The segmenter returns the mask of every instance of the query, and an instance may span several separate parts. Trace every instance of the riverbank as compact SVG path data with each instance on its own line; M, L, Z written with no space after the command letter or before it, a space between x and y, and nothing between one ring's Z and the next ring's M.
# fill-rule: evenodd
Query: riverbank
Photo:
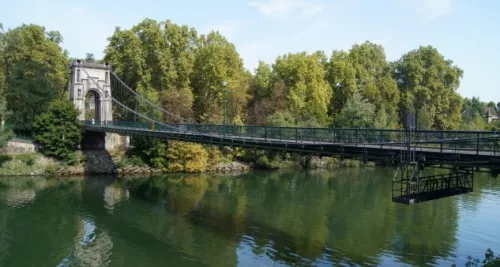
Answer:
M173 169L161 169L152 167L145 164L134 155L129 155L126 150L118 150L112 151L100 150L98 151L77 151L76 155L78 164L74 166L66 166L61 162L45 156L39 153L9 154L0 155L0 176L79 176L83 175L87 176L102 175L132 176L139 175L156 175L164 173L223 173L244 172L255 169L331 169L348 167L375 166L375 164L370 162L366 164L356 160L346 160L342 161L335 158L303 156L295 155L285 155L283 158L273 157L270 161L266 155L256 158L248 157L219 157L211 162L201 171L187 171L185 167L180 163L176 163L177 168Z

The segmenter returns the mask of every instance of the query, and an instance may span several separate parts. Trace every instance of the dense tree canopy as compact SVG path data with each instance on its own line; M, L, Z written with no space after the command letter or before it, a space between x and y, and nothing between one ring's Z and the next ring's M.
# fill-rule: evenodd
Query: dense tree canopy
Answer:
M313 120L323 125L328 122L328 109L332 95L332 91L330 86L325 79L324 65L326 61L326 56L321 52L310 54L304 53L288 54L278 57L273 66L274 73L273 78L275 83L281 83L285 86L286 107L294 116L303 120Z
M200 35L196 30L185 25L178 25L168 20L160 21L145 19L129 29L116 28L104 52L104 61L109 62L118 76L129 86L176 116L162 115L140 101L123 102L157 119L169 122L180 122L178 116L200 123L222 123L224 102L227 108L227 122L232 124L292 126L397 128L401 126L399 114L404 111L414 111L418 113L420 127L428 129L489 129L485 115L486 108L500 109L500 103L479 101L479 98L463 99L457 92L464 72L432 46L423 46L407 53L395 62L388 62L383 46L370 42L355 44L348 50L334 50L329 57L323 51L290 53L278 56L273 62L260 62L254 71L245 70L243 62L235 46L218 31ZM0 99L13 114L8 121L18 129L31 130L36 116L43 113L50 102L64 96L68 78L68 55L61 47L63 38L58 31L46 31L44 27L36 25L23 25L11 30L3 31L0 23ZM134 138L134 144L148 160L148 164L167 169L170 160L177 157L173 154L167 155L177 149L198 150L198 155L205 155L200 147ZM97 61L90 52L84 60L88 62Z
M193 95L190 80L193 70L195 46L198 40L196 31L185 26L176 25L169 21L159 22L150 19L146 19L129 30L116 29L113 35L109 38L110 42L105 51L104 60L112 65L115 71L127 85L150 97L150 99L176 115L188 118L192 116L192 109ZM171 118L162 118L171 121Z
M228 100L228 114L230 123L242 123L244 108L246 106L248 85L242 59L240 57L234 45L230 42L218 32L212 32L207 35L202 35L199 40L199 45L195 53L195 59L194 70L192 76L192 83L195 99L194 112L197 120L201 122L216 123L222 123L222 107L225 93ZM227 83L225 89L223 82Z
M462 100L460 96L456 91L459 87L463 72L461 69L454 65L452 61L444 58L436 49L430 46L426 46L410 52L406 54L397 62L395 71L397 79L402 96L401 107L410 110L416 110L425 109L432 123L433 128L440 129L455 129L460 125Z
M24 25L6 32L2 38L3 61L5 77L4 87L7 104L7 108L14 113L10 116L9 123L14 124L16 128L30 130L34 121L35 116L45 111L48 103L53 100L62 97L66 88L69 75L67 64L68 63L66 55L59 45L62 40L61 35L57 32L47 32L44 27L33 25Z

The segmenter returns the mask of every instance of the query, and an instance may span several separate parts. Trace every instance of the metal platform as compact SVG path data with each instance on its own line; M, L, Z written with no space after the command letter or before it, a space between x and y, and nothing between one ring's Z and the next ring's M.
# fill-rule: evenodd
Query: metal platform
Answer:
M393 202L404 204L413 204L466 193L473 192L473 185L474 173L472 169L468 169L466 170L451 170L449 174L444 174L421 177L416 176L393 180L393 193L392 198Z

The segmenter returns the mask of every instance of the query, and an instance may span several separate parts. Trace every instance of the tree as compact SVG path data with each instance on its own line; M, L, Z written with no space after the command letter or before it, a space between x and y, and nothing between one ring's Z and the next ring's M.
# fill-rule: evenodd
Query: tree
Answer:
M9 140L13 138L15 136L11 129L7 129L4 124L6 116L9 114L6 110L6 106L4 102L3 102L1 103L0 104L0 148L2 148L6 146Z
M333 51L332 56L328 65L327 72L327 79L330 85L333 90L333 95L331 103L331 115L337 115L347 102L352 99L353 96L357 90L356 79L356 70L351 62L348 57L348 53L341 51Z
M372 128L375 126L374 121L375 110L375 106L362 98L362 96L358 93L356 93L351 100L348 101L337 117L334 124L338 127L351 128Z
M500 111L500 102L498 102L496 106L498 111L499 109Z
M46 109L48 103L60 97L62 97L66 88L68 77L67 58L58 43L63 40L57 32L46 32L42 26L32 25L23 25L7 32L3 36L4 43L3 58L5 73L5 89L7 104L7 109L13 112L8 121L11 125L12 123L16 129L30 131L36 115L43 113Z
M396 81L392 80L389 64L386 59L384 48L380 45L368 41L364 43L354 45L349 52L349 58L353 65L356 72L357 87L360 93L370 102L378 106L384 103L390 105L398 103L399 99Z
M218 32L212 32L207 35L200 36L199 46L196 50L194 68L191 78L195 99L194 104L194 113L197 120L204 123L216 123L221 124L223 116L223 105L225 90L229 90L227 108L228 119L229 123L241 123L243 119L244 109L247 103L247 89L248 91L247 77L243 67L243 62L236 50L235 46ZM227 81L227 87L222 86Z
M262 125L266 123L268 116L273 113L284 108L285 97L284 94L284 84L272 84L272 71L271 66L261 61L260 61L258 66L255 70L255 75L248 73L249 93L250 97L247 108L247 122L250 124Z
M5 37L4 39L3 27L1 23L0 24L0 99L4 101L5 97L4 91L6 87L5 66L4 57Z
M454 65L452 61L446 59L434 48L430 46L426 46L412 51L404 55L395 65L395 76L398 81L403 100L400 106L404 109L414 109L419 110L425 107L432 121L433 127L439 129L456 129L460 125L462 100L460 96L456 91L458 89L463 72L460 68Z
M158 104L178 117L190 118L192 114L193 95L190 81L194 62L194 51L198 41L196 30L174 24L169 21L159 22L150 19L146 19L129 30L124 30L116 28L105 51L105 61L111 63L119 77L128 85L142 94L150 96L150 100ZM163 118L157 118L166 121L176 121L175 116L164 116ZM147 112L151 110L151 106L145 106L142 111ZM123 99L126 104L128 99Z
M52 102L51 102L46 112L38 116L35 121L33 128L35 139L43 148L43 154L72 163L74 152L81 140L82 135L78 120L79 112L69 100L57 100Z
M84 60L85 62L94 63L96 62L95 57L93 53L87 53L85 58Z
M286 107L294 116L300 120L312 118L324 126L328 121L328 109L332 95L332 89L325 79L325 65L326 59L325 55L321 52L310 54L303 52L301 53L284 55L277 58L273 66L273 74L274 84L283 82L286 92Z
M282 127L297 127L297 122L294 116L290 112L286 111L277 111L277 112L271 115L267 118L267 125L271 126Z

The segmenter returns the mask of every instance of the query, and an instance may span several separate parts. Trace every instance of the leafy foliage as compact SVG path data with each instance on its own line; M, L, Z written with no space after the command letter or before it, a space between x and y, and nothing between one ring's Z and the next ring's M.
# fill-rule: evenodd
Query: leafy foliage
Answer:
M260 63L253 73L244 69L243 61L234 45L218 32L199 35L195 29L168 21L145 19L129 29L116 28L105 50L104 61L109 62L117 74L124 82L151 101L178 116L202 123L222 123L224 102L227 104L227 120L229 124L248 124L283 126L320 127L399 128L401 111L412 110L418 113L419 128L428 129L446 129L493 130L498 127L495 123L487 124L485 114L486 107L500 109L500 103L482 102L478 98L462 99L457 92L463 73L461 69L431 46L424 46L409 52L395 62L387 61L383 46L370 42L356 44L346 51L334 50L329 59L323 51L290 53L279 56L272 64ZM0 103L4 102L14 114L6 121L15 125L16 130L31 131L36 117L47 109L47 103L63 97L68 78L67 53L60 48L63 38L58 31L47 31L39 25L22 25L5 33L0 26ZM216 148L206 148L179 143L170 143L143 138L133 138L132 142L141 161L156 168L197 171L225 156ZM162 115L148 107L141 101L123 101L151 117L168 122L180 122L175 116ZM271 163L286 159L281 155L263 154L261 160L271 167ZM95 55L88 53L84 61L95 62ZM200 166L192 166L192 158L199 158L202 162ZM185 151L185 156L174 153L174 148ZM59 157L66 153L55 149L54 156ZM9 135L0 134L0 145ZM205 164L204 153L208 153L210 158ZM127 120L119 117L115 115L115 120Z
M194 68L191 80L195 97L194 108L195 120L206 123L222 123L223 113L224 90L229 89L227 109L228 120L230 124L241 122L244 112L243 108L247 105L247 92L248 88L246 76L243 67L243 62L236 50L235 46L231 43L218 32L212 32L207 35L202 35L199 40L199 45L196 50ZM224 82L228 85L224 89Z
M47 32L44 27L33 25L23 25L4 34L2 39L3 45L3 57L5 77L5 95L7 102L7 108L13 112L13 116L9 118L8 122L14 125L16 129L31 130L35 117L45 111L49 102L62 96L66 87L68 78L67 57L58 44L63 41L61 35L57 32Z
M451 60L445 59L434 47L428 46L426 47L421 47L406 54L396 63L395 72L403 98L401 103L401 107L408 110L425 108L431 119L433 128L440 129L454 129L458 128L461 118L461 113L462 99L456 91L459 87L463 71L453 64Z
M190 143L174 141L170 141L167 148L168 170L175 172L202 172L206 170L208 166L208 158L209 154L202 145Z
M1 122L4 122L7 114L6 110L6 106L5 103L0 103L0 123L2 123L0 126L0 148L2 148L6 146L9 140L13 138L14 137L14 133L11 129L7 129L3 123Z
M278 57L273 67L274 73L274 82L281 82L285 85L286 105L287 110L297 117L301 116L314 119L321 124L326 124L328 119L328 109L332 95L332 91L325 79L324 65L326 61L325 55L321 52L310 54L304 53L290 54Z
M375 108L373 104L369 103L365 100L363 100L360 94L355 94L351 100L347 102L345 106L341 111L336 120L335 123L338 127L353 128L374 128L374 122Z
M43 154L68 162L66 163L76 163L76 157L74 156L74 152L81 140L81 130L77 120L78 118L79 112L70 101L66 100L55 100L57 101L51 102L46 112L37 117L33 126L36 141L43 147Z

